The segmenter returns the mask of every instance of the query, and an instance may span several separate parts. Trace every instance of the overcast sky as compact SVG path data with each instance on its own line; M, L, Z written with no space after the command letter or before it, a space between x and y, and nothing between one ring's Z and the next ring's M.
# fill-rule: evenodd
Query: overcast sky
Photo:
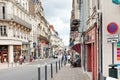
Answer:
M45 17L50 24L54 26L55 30L59 33L59 37L63 39L65 45L68 46L69 44L69 40L70 26L70 19L72 7L72 0L41 0L43 8L44 8L44 11Z

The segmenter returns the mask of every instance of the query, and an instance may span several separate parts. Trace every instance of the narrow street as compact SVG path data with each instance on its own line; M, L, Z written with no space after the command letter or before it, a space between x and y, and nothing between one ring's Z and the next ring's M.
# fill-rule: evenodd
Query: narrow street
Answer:
M11 68L3 69L0 70L0 80L38 80L38 63L40 65L41 71L41 80L45 80L45 66L44 68L46 62L47 64L48 69L47 67L48 70L47 73L48 71L48 76L50 76L50 63L53 63L53 69L56 69L55 68L55 63L57 59L44 59L46 60L41 60L35 61L29 64L25 65L21 66L23 65ZM54 74L55 72L55 70L54 70Z
M0 0L0 80L116 80L120 80L120 0Z
M82 69L79 67L71 67L70 64L66 64L65 66L60 63L60 67L59 64L60 57L59 59L55 59L50 58L42 60L37 60L30 63L29 64L21 65L14 67L3 69L0 70L0 80L39 80L38 77L38 63L40 67L40 80L46 80L46 79L49 80L90 80L90 79L87 75L83 73ZM53 78L51 78L51 64L50 66L51 62L53 65ZM45 64L47 64L47 78L45 79ZM56 60L57 62L57 73L56 70Z

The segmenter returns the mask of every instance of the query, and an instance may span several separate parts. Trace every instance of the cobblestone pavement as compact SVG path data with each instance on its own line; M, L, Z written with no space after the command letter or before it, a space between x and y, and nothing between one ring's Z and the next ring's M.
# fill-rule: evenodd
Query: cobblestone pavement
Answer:
M70 66L68 63L67 65L61 68L62 69L57 72L59 73L55 73L53 76L53 78L49 78L48 80L90 80L87 75L85 75L82 71L80 67L74 67L76 68L70 67Z

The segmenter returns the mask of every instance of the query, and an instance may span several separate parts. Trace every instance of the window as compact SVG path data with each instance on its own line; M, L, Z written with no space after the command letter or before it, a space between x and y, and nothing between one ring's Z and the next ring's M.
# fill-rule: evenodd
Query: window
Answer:
M14 26L13 31L13 37L16 37L16 30Z
M0 26L0 36L7 36L7 33L6 26Z
M2 9L3 15L3 19L5 19L5 7L3 5Z
M23 33L21 33L21 39L23 39Z

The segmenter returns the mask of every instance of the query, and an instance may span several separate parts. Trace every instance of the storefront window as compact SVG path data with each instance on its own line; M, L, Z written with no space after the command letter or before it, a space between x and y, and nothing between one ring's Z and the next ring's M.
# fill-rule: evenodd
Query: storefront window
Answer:
M21 46L19 45L15 46L14 47L14 62L18 62L19 61L19 57L21 54Z
M6 46L2 45L4 46L0 46L0 61L1 63L8 62L8 46L4 45Z

